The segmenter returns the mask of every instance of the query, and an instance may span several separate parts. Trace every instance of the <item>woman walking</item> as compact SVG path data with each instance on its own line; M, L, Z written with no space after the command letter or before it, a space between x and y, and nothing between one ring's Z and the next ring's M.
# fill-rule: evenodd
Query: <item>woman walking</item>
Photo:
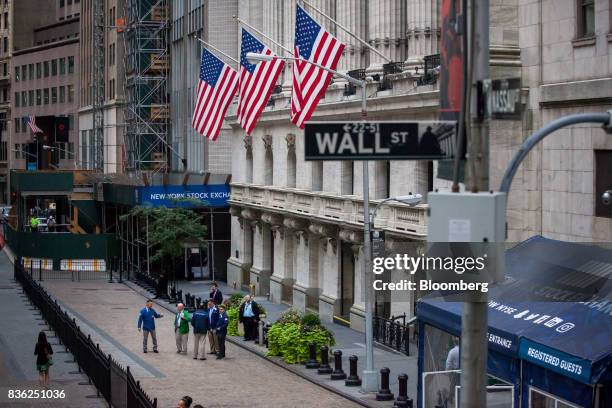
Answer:
M49 384L49 368L53 363L52 359L53 351L51 346L48 342L45 334L42 330L39 334L37 343L35 347L34 353L37 357L36 365L39 373L39 378L40 384L43 388L47 389Z

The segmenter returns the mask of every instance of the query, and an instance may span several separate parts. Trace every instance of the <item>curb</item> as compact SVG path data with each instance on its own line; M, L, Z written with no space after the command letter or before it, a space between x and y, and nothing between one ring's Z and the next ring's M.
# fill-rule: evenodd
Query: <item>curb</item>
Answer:
M302 378L316 385L366 408L380 408L380 405L375 405L349 394L343 392L334 387L325 384L305 375L300 371L293 367L271 358L262 353L256 351L230 336L226 336L226 340L231 343L243 349L248 351L257 356ZM123 284L142 296L149 299L149 293L132 282L124 279ZM167 310L174 313L176 309L166 304L162 303L157 299L152 299L154 303Z

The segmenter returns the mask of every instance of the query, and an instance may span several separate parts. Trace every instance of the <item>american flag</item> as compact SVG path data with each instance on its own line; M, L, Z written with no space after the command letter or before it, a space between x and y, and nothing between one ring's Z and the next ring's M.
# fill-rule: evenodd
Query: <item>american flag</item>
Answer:
M239 123L249 136L250 135L261 113L267 104L274 86L284 67L284 61L280 59L274 59L270 61L261 61L255 64L249 63L246 57L248 52L270 55L275 55L271 50L243 28L242 33L240 67L240 81L239 98L237 114Z
M296 8L296 26L294 54L296 58L301 58L334 70L343 51L345 45L339 41L323 28L298 4ZM326 90L332 78L332 74L305 61L295 61L293 68L293 83L291 113L291 121L302 129L306 121L308 121Z
M238 87L238 73L206 49L204 49L202 55L199 80L197 88L197 97L192 122L192 127L199 133L214 141L218 136L223 120Z
M38 127L35 122L35 118L33 115L29 115L27 124L34 133L43 133L43 130Z

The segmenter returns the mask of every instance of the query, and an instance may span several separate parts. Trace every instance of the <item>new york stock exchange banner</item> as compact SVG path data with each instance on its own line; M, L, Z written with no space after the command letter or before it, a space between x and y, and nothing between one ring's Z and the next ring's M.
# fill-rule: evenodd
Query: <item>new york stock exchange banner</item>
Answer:
M138 205L158 207L160 206L171 207L185 207L189 208L204 207L212 207L219 208L228 207L228 201L230 197L230 187L226 184L212 184L208 185L177 185L157 186L139 187L136 191L136 202Z

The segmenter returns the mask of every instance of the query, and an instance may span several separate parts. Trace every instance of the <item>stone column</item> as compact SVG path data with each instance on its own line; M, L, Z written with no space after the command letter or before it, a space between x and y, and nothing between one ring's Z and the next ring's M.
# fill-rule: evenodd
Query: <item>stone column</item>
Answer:
M227 283L239 288L242 283L242 268L244 264L244 260L245 254L243 244L244 246L244 219L240 217L240 208L232 206L230 207L231 221L231 255L227 262Z
M283 0L263 0L263 15L262 20L263 28L263 32L272 39L278 43L283 44L284 31L283 26ZM254 33L257 37L273 51L276 55L285 55L281 47L277 46L273 42ZM283 84L283 77L281 76L278 83Z
M437 0L407 0L407 19L408 57L406 61L406 68L410 71L414 71L423 65L423 57L427 55L435 54L439 52L438 42L439 34L439 13Z
M406 57L406 42L405 37L406 15L406 8L404 0L369 0L368 20L369 24L368 30L368 34L370 44L383 54L389 57L392 62L404 61ZM381 57L375 53L370 52L370 64L368 68L368 72L373 73L378 73L382 72L382 65L387 62Z
M337 9L336 10L336 16L338 23L364 40L367 40L367 27L366 0L336 0ZM364 50L364 46L343 30L337 28L337 38L346 45L343 57L339 60L338 69L341 72L367 67L367 58L368 52Z
M271 241L271 233L269 224L259 221L255 221L253 232L253 264L250 271L250 283L255 286L255 294L259 296L266 296L270 290L271 261L270 257Z
M407 194L411 192L421 194L425 197L428 190L428 161L390 161L391 169L390 173L391 177L390 184L390 196L394 197Z
M354 257L354 302L350 310L350 321L352 330L365 331L365 316L364 287L365 275L363 269L364 256L363 249L363 245L357 244L352 246Z
M319 254L319 280L318 285L321 289L318 301L319 314L322 320L333 322L333 316L339 314L341 298L340 289L340 251L338 248L337 229L330 226L319 224L311 224L309 228L319 245L318 256Z
M270 279L270 301L277 304L283 302L283 288L286 287L292 288L295 282L293 267L294 257L294 246L295 242L294 235L294 231L279 225L272 225L272 236L274 248L273 273Z

